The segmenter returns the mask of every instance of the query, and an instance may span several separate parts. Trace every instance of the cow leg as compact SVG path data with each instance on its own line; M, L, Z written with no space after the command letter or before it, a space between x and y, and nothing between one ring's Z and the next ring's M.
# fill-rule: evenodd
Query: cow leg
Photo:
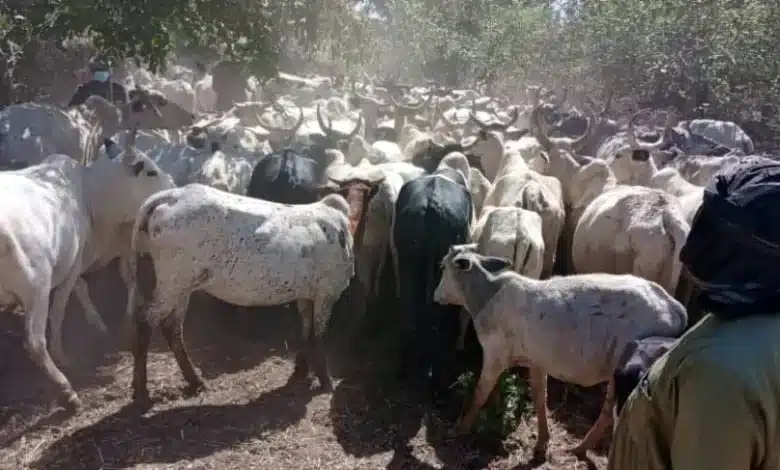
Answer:
M175 310L160 322L160 326L162 334L174 355L176 361L188 386L185 391L189 395L195 394L205 389L205 385L203 379L194 367L188 354L183 339L183 331L184 321L189 300L189 296L185 296L177 305Z
M536 455L544 455L548 445L550 437L546 403L547 397L547 375L544 371L537 367L531 366L529 369L529 375L532 399L535 413L537 417L537 441L534 451Z
M465 349L465 340L468 328L470 317L468 312L464 307L459 313L459 333L456 345L457 350L462 351Z
M580 444L575 447L568 450L571 454L584 458L587 450L593 449L599 442L607 429L612 425L613 419L614 393L614 381L610 380L607 385L605 394L605 398L598 418L594 424L584 437Z
M294 372L292 377L296 379L302 379L307 377L309 372L309 359L311 355L309 349L311 346L311 340L313 328L312 325L313 307L311 301L305 300L299 300L296 303L301 322L301 333L299 346L299 350L296 356Z
M372 295L376 298L380 297L381 291L382 280L387 259L388 244L386 240L377 248L379 252L377 264L374 271L374 278L373 282Z
M49 286L45 284L33 299L25 319L25 330L26 336L25 347L36 364L43 369L49 379L58 386L60 396L59 403L69 410L75 411L82 407L82 403L66 377L53 361L47 349L46 333L47 319L49 312Z
M83 277L79 277L74 285L74 293L82 305L85 317L87 321L91 326L99 331L102 335L107 336L108 334L108 329L92 301L87 284Z
M490 348L485 348L483 356L483 364L478 383L476 387L471 405L467 413L462 417L457 425L456 430L459 433L465 433L472 427L481 409L488 400L494 388L500 377L501 373L505 370L507 365L505 361L491 353Z
M67 303L80 276L80 269L73 269L63 281L60 285L54 288L51 294L51 305L49 315L49 319L51 327L51 350L52 354L61 367L67 368L69 364L67 357L64 352L62 327L64 319Z
M203 388L203 381L195 370L189 358L183 343L183 323L190 294L160 295L161 290L156 290L151 302L140 302L140 308L135 308L137 298L128 305L128 315L132 315L134 321L131 333L131 342L134 358L133 385L133 399L139 406L147 406L150 401L147 383L148 381L147 372L148 352L151 344L152 324L159 325L165 338L190 389L198 390ZM129 295L136 295L133 288Z
M141 306L139 310L128 312L133 320L129 329L131 347L134 357L134 364L132 384L133 390L133 401L142 406L146 406L149 402L149 395L147 383L147 364L152 332L148 314L153 306L149 304ZM131 291L130 295L135 294Z
M310 352L309 363L313 365L315 374L320 382L320 389L326 392L332 391L333 387L332 381L328 369L327 352L324 341L328 322L335 300L324 299L326 300L318 300L311 303L311 325Z
M389 244L390 246L391 255L393 266L395 286L396 300L400 302L401 296L401 290L399 262L399 257L393 240L391 240Z

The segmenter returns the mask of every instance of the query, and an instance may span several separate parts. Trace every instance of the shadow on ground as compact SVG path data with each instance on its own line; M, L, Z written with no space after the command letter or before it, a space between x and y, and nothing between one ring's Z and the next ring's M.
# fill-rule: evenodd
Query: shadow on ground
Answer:
M281 431L299 421L305 416L307 404L315 394L305 385L292 382L262 395L252 402L245 404L185 406L158 412L148 417L140 418L132 408L126 408L51 444L32 467L46 470L84 468L122 467L140 464L171 463L208 456L219 451L234 448L246 442L262 438L267 433ZM98 449L96 442L102 443Z

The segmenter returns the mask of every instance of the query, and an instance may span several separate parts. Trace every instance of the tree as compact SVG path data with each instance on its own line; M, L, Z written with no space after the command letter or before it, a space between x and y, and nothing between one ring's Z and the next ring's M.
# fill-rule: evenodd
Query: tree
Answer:
M343 10L351 1L326 2L322 0L227 0L217 2L206 0L31 0L21 1L17 0L2 15L7 21L11 21L15 27L2 30L0 37L3 43L24 44L33 39L61 39L82 36L89 38L101 53L116 61L126 58L134 58L156 71L164 63L167 56L179 47L196 48L215 48L221 45L221 52L230 59L238 59L255 66L258 72L274 73L282 44L291 37L309 46L318 40L319 19L322 14L332 14L329 9Z

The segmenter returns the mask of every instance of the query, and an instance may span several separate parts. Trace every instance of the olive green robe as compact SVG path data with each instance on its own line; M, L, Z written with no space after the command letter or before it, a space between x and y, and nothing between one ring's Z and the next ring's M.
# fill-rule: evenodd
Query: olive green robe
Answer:
M684 335L671 350L657 361L629 398L617 422L607 470L780 470L780 316L757 316L724 323L710 314Z

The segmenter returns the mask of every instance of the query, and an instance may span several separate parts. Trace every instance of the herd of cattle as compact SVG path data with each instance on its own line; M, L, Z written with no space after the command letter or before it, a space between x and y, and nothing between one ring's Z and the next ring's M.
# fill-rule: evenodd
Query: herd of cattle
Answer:
M204 384L184 348L182 326L191 292L202 291L236 306L270 306L293 302L300 315L305 346L296 358L295 375L313 372L324 390L332 385L321 340L334 305L354 277L360 296L354 315L361 316L379 292L382 271L392 269L400 323L408 335L402 361L411 373L440 389L449 385L445 369L452 351L463 347L470 319L484 354L473 404L458 425L467 431L504 370L517 365L529 367L532 397L538 420L538 451L549 441L546 406L546 374L582 386L608 383L602 414L575 452L593 447L611 423L617 373L647 344L679 336L689 324L685 306L690 294L678 256L708 181L719 169L745 158L756 158L751 138L733 122L706 120L674 122L670 113L661 127L638 123L647 110L635 113L626 124L610 118L610 99L600 108L585 97L581 106L565 110L566 97L529 87L528 102L514 104L470 90L444 90L434 87L335 86L330 78L279 77L269 100L255 84L249 100L217 114L207 77L168 92L149 75L130 92L131 103L117 106L97 95L71 110L38 103L13 104L0 111L0 191L4 195L0 216L0 304L26 314L26 346L36 362L59 387L62 404L75 411L82 403L60 368L67 365L61 330L67 300L74 292L91 324L106 332L82 276L118 259L129 293L127 309L134 357L133 399L148 403L147 358L152 326L160 328L190 388L197 392ZM137 266L142 257L151 258L157 281L148 289ZM460 315L460 330L456 337L437 324ZM176 94L181 88L198 91L183 97ZM46 339L47 322L51 323L50 348Z

